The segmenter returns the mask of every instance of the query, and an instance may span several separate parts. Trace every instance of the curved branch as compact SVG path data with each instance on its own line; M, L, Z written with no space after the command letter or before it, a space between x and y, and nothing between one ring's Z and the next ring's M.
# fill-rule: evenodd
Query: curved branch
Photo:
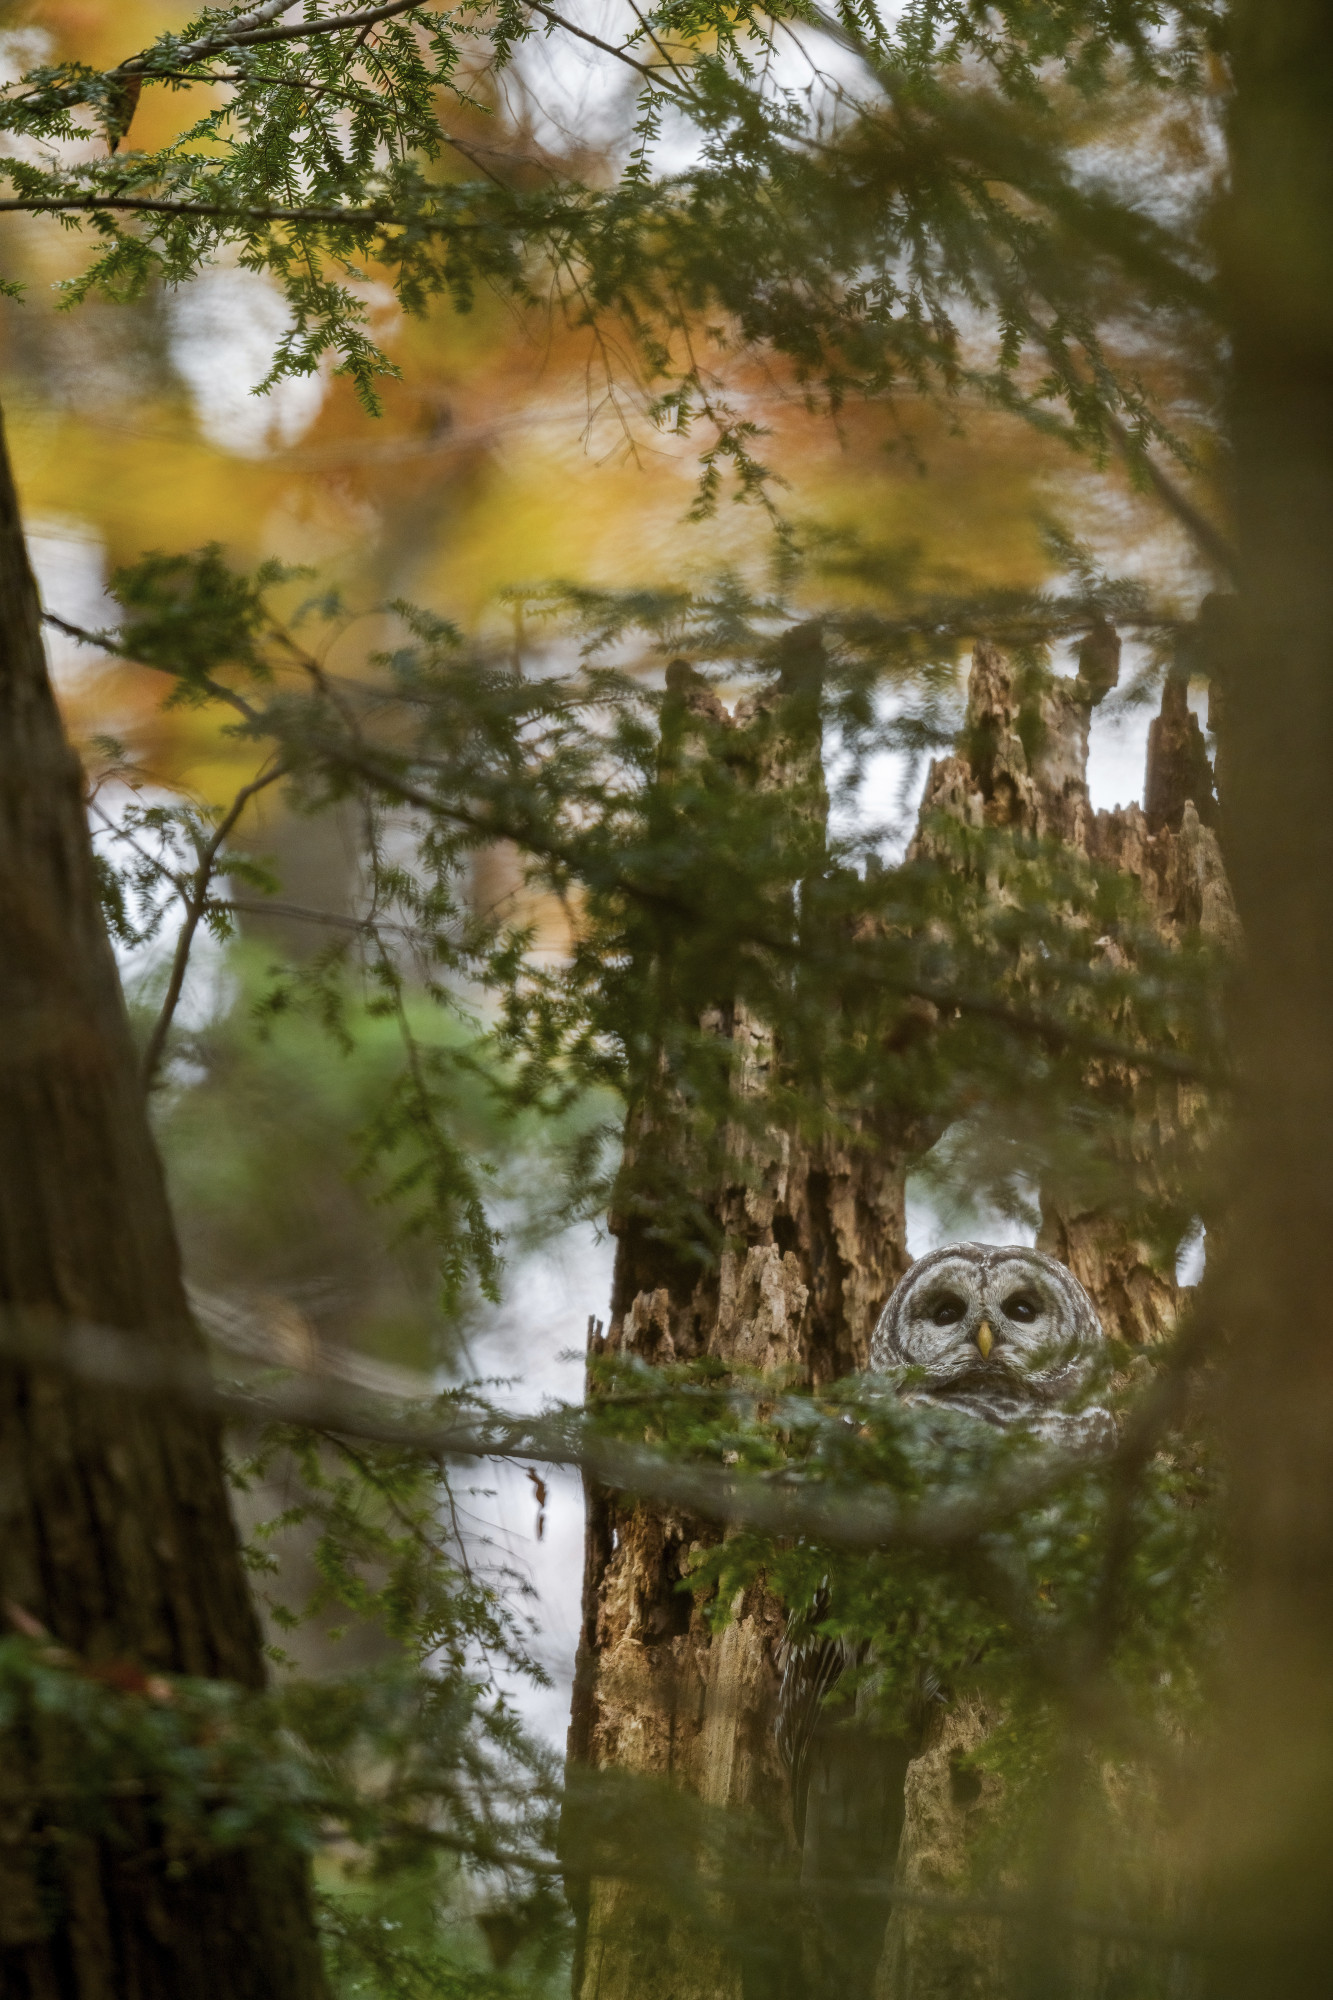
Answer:
M97 633L44 609L41 620L80 642L110 655L147 667L151 670L171 674L171 669L139 660L130 650L108 633ZM249 722L259 724L264 719L259 711L241 695L207 675L199 675L196 684L216 699L231 706Z
M439 1457L495 1459L582 1469L607 1486L660 1505L677 1506L726 1525L748 1526L779 1537L804 1536L853 1552L899 1549L946 1551L969 1548L1088 1473L1109 1470L1125 1459L1137 1462L1147 1438L1159 1437L1180 1414L1181 1385L1200 1359L1201 1336L1182 1344L1164 1387L1145 1398L1121 1440L1076 1452L1049 1453L978 1490L939 1502L909 1503L887 1493L801 1480L800 1475L749 1473L714 1464L671 1460L652 1447L589 1435L578 1409L529 1418L484 1412L440 1421L414 1415L396 1399L359 1395L313 1372L268 1392L215 1382L206 1363L120 1330L74 1321L52 1328L49 1318L12 1311L0 1314L0 1353L61 1368L84 1380L149 1394L176 1396L232 1420L257 1424L285 1424Z
M202 62L215 53L224 53L234 48L305 39L313 36L370 26L421 7L423 0L386 0L384 4L342 16L328 16L281 25L263 25L253 28L221 33L174 50L173 59L177 61ZM124 61L107 74L116 77L131 75L152 75L153 54L149 51ZM296 0L281 0L272 12L286 12ZM269 10L259 8L254 11L257 16Z

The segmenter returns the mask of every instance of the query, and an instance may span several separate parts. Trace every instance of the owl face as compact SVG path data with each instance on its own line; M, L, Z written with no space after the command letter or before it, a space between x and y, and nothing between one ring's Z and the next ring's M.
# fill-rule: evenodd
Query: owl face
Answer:
M965 1243L943 1247L918 1261L903 1278L884 1310L872 1341L871 1367L913 1366L923 1371L925 1393L936 1398L978 1403L980 1415L1027 1402L1048 1407L1073 1395L1087 1380L1104 1335L1091 1300L1069 1271L1050 1256L1025 1246L993 1246Z

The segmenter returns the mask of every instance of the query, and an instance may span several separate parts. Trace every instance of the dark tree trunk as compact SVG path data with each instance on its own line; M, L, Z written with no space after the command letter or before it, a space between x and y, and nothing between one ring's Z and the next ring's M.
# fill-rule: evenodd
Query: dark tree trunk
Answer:
M186 1305L162 1175L150 1133L116 969L100 915L79 763L65 739L45 668L39 609L7 457L0 437L0 1301L6 1330L26 1346L80 1324L118 1330L172 1357L202 1354ZM83 1384L54 1366L0 1360L0 1598L89 1662L130 1661L144 1668L262 1684L263 1658L228 1501L217 1424L167 1399ZM297 2000L324 1993L304 1865L292 1854L241 1850L172 1877L157 1854L149 1821L137 1844L61 1837L39 1808L0 1827L0 1994L34 2000ZM3 1753L11 1771L24 1752L12 1740Z
M1223 235L1225 296L1234 336L1233 409L1240 593L1227 666L1227 781L1223 826L1246 946L1235 1021L1242 1104L1230 1260L1216 1300L1231 1340L1229 1430L1236 1582L1222 1766L1210 1815L1222 1949L1211 1970L1216 1995L1297 1999L1327 1993L1333 1964L1333 1293L1328 1282L1333 1225L1333 438L1333 18L1323 0L1239 0L1233 12L1232 200Z

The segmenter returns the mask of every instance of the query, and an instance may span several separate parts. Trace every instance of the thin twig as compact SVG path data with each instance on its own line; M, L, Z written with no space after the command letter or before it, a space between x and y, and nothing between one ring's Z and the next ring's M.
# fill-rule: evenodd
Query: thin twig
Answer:
M166 995L145 1049L142 1077L145 1093L152 1089L184 984L193 941L208 902L208 895L218 854L252 798L286 775L288 768L285 759L240 789L208 843L202 848L173 957Z
M634 58L625 49L620 48L581 28L541 0L529 0L530 6L554 25L630 67L658 87L664 87L673 95L678 94L668 85L663 85L660 72Z

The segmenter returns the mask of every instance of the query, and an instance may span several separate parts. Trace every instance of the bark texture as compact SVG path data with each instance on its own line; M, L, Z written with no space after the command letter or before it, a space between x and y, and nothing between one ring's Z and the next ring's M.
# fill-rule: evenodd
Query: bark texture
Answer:
M0 439L0 1220L0 1302L6 1326L28 1342L79 1323L117 1329L177 1354L202 1352L187 1308L162 1177L149 1130L115 965L100 917L79 764L64 737L44 663L39 609L7 458ZM262 1652L231 1518L217 1425L162 1398L81 1384L56 1368L0 1359L0 1597L86 1660L262 1683ZM304 1866L281 1854L238 1851L172 1877L159 1851L150 1812L118 1841L64 1837L41 1803L7 1804L0 1825L0 1992L10 2000L261 2000L313 2000L324 1993ZM23 1747L6 1748L10 1772L22 1768Z
M1060 842L1085 858L1135 878L1161 938L1173 944L1195 929L1232 945L1237 923L1215 826L1217 805L1203 737L1182 680L1169 678L1149 737L1144 806L1093 811L1086 776L1090 712L1117 679L1119 641L1103 626L1083 646L1078 676L1043 689L1037 718L1020 714L1024 698L1008 658L986 642L975 647L966 722L957 754L933 763L922 802L918 850L930 851L938 814ZM906 1814L897 1872L900 1883L918 1892L966 1893L974 1854L1000 1802L993 1778L981 1778L965 1764L998 1719L981 1703L964 1699L935 1715L905 1783ZM1111 1216L1044 1195L1040 1246L1069 1266L1096 1302L1108 1333L1130 1344L1153 1343L1171 1333L1181 1301L1173 1271ZM984 1921L959 1924L899 1904L890 1919L876 1982L876 2000L965 2000L1006 1990L1002 1954L1013 1941L1007 1927ZM1129 1114L1128 1169L1151 1189L1157 1159L1201 1112L1196 1086L1098 1063L1087 1084ZM1079 1954L1077 1991L1089 1998L1117 1990L1115 1949L1087 1946Z
M641 1217L612 1218L619 1239L609 1326L593 1335L593 1351L632 1354L656 1364L706 1357L827 1382L867 1364L873 1320L906 1265L902 1135L884 1132L870 1145L806 1143L779 1129L756 1135L737 1126L723 1150L736 1165L736 1177L709 1192L709 1208L727 1247L708 1268L667 1251ZM569 1745L570 1766L672 1780L705 1806L747 1809L777 1828L787 1815L786 1786L772 1738L785 1621L777 1605L758 1587L744 1593L725 1628L713 1637L698 1607L676 1587L698 1552L718 1539L716 1530L683 1514L629 1504L594 1487L589 1490L583 1617ZM584 1930L575 1983L576 2000L721 2000L742 1990L738 1959L705 1943L642 1884L603 1876L576 1887ZM766 1027L741 1007L720 1001L703 1025L728 1043L737 1097L760 1091L778 1054ZM632 1110L626 1135L630 1165L674 1160L682 1140L668 1096ZM678 675L675 688L683 709L733 733L739 747L773 712L762 703L729 717L709 691ZM753 781L768 786L809 779L819 740L795 730L765 752Z
M818 1152L777 1131L735 1143L750 1173L710 1197L728 1245L715 1269L675 1261L637 1220L621 1221L610 1325L593 1348L634 1354L656 1364L706 1355L823 1381L866 1365L873 1318L907 1264L902 1184L909 1159L936 1135L901 1130L879 1134L877 1147ZM571 1765L671 1778L701 1801L783 1820L789 1807L771 1736L783 1620L761 1590L748 1593L718 1638L675 1585L715 1532L684 1516L627 1505L595 1489L589 1492L584 1614L570 1741ZM1084 857L1135 876L1162 937L1174 941L1196 927L1230 938L1235 922L1217 840L1211 772L1182 683L1169 683L1150 741L1147 807L1094 813L1085 780L1090 712L1117 679L1119 639L1103 625L1084 644L1078 678L1045 686L1035 718L1009 659L988 643L976 647L959 750L930 767L916 853L945 852L938 816L1063 843ZM740 1995L740 1968L673 1920L670 1900L611 1874L584 1884L584 1942L575 1985L577 2000ZM963 1886L992 1801L964 1762L995 1722L979 1704L960 1702L936 1713L906 1766L898 1877L912 1888L949 1893ZM1097 1301L1109 1331L1134 1344L1160 1339L1173 1323L1180 1298L1171 1271L1108 1217L1047 1198L1041 1244L1070 1265ZM870 1962L878 2000L943 2000L996 1991L996 1926L944 1924L899 1906ZM1088 1080L1129 1112L1133 1169L1150 1182L1158 1152L1197 1112L1189 1086L1105 1069ZM764 1027L739 1008L720 1007L710 1025L732 1043L735 1089L752 1091L778 1056ZM633 1112L626 1137L631 1154L675 1160L670 1111L661 1104ZM821 1990L830 1969L817 1952L793 1970L791 1991ZM874 1791L846 1772L855 1820ZM836 1755L823 1775L837 1789Z
M1103 626L1083 645L1078 675L1042 689L1038 715L1023 716L1024 696L1007 656L987 642L975 647L966 722L958 752L932 764L922 803L917 852L939 848L930 824L940 814L1038 839L1055 839L1079 855L1136 880L1160 936L1173 944L1195 929L1230 945L1236 935L1236 919L1215 824L1217 809L1202 731L1187 704L1185 683L1168 679L1159 716L1150 727L1144 806L1093 811L1086 776L1091 710L1118 678L1119 640ZM1133 1345L1156 1340L1175 1322L1178 1288L1148 1245L1135 1241L1094 1209L1081 1211L1045 1194L1039 1246L1065 1262L1095 1299L1108 1332ZM1195 1085L1128 1073L1102 1063L1089 1073L1088 1090L1132 1114L1132 1171L1151 1186L1155 1158L1199 1113Z

